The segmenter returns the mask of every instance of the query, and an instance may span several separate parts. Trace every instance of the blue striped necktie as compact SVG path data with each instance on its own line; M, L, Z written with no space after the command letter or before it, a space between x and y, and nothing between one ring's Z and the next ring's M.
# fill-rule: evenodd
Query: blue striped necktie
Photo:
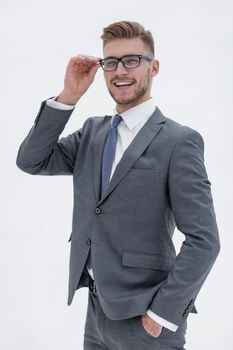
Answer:
M111 126L109 130L106 142L104 148L102 162L102 178L101 195L101 199L106 192L109 184L113 161L115 157L116 146L117 142L117 128L119 124L122 120L121 116L117 114L118 115L115 115ZM89 270L92 268L91 251L90 251L87 259L87 263L86 263Z
M101 195L101 199L106 192L108 188L109 183L112 169L113 161L115 157L116 146L117 142L117 128L119 124L122 120L122 118L120 115L116 114L114 117L112 124L109 130L108 134L103 153L102 166L102 178Z

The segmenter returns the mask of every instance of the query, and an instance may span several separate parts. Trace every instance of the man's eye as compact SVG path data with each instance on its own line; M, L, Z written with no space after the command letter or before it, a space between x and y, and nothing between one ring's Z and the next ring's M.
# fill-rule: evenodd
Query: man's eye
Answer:
M137 64L137 59L135 58L129 58L125 59L124 63L127 65L133 65Z
M106 61L105 62L105 66L108 67L114 67L116 64L116 60L108 60Z

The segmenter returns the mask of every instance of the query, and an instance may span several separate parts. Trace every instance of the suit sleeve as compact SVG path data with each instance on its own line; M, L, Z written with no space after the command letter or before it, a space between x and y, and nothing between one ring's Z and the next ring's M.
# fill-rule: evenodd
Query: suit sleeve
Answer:
M50 107L44 101L41 105L41 107L34 124L26 138L22 143L18 152L16 163L21 170L30 174L49 175L71 175L73 172L75 162L82 134L82 129L68 136L59 139L59 137L66 125L73 110L61 110Z
M168 184L171 206L177 227L184 235L185 239L165 282L153 300L150 309L159 316L179 326L183 324L189 313L192 309L196 298L219 252L220 248L219 238L210 186L204 163L204 143L200 134L194 130L188 129L179 140L174 148L170 163Z

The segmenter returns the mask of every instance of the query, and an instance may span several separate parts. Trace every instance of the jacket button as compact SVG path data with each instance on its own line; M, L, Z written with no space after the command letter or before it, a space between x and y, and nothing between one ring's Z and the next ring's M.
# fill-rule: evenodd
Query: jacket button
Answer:
M97 207L95 211L97 213L95 214L100 214L101 212L101 208Z
M91 245L91 240L89 239L87 239L86 242L87 245Z

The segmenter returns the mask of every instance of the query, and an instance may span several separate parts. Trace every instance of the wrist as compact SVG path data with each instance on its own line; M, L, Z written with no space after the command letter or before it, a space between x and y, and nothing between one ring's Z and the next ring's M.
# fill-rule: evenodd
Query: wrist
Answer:
M79 98L77 97L73 97L63 92L61 92L55 99L55 101L59 102L66 105L71 105L71 106L76 104L78 102Z

